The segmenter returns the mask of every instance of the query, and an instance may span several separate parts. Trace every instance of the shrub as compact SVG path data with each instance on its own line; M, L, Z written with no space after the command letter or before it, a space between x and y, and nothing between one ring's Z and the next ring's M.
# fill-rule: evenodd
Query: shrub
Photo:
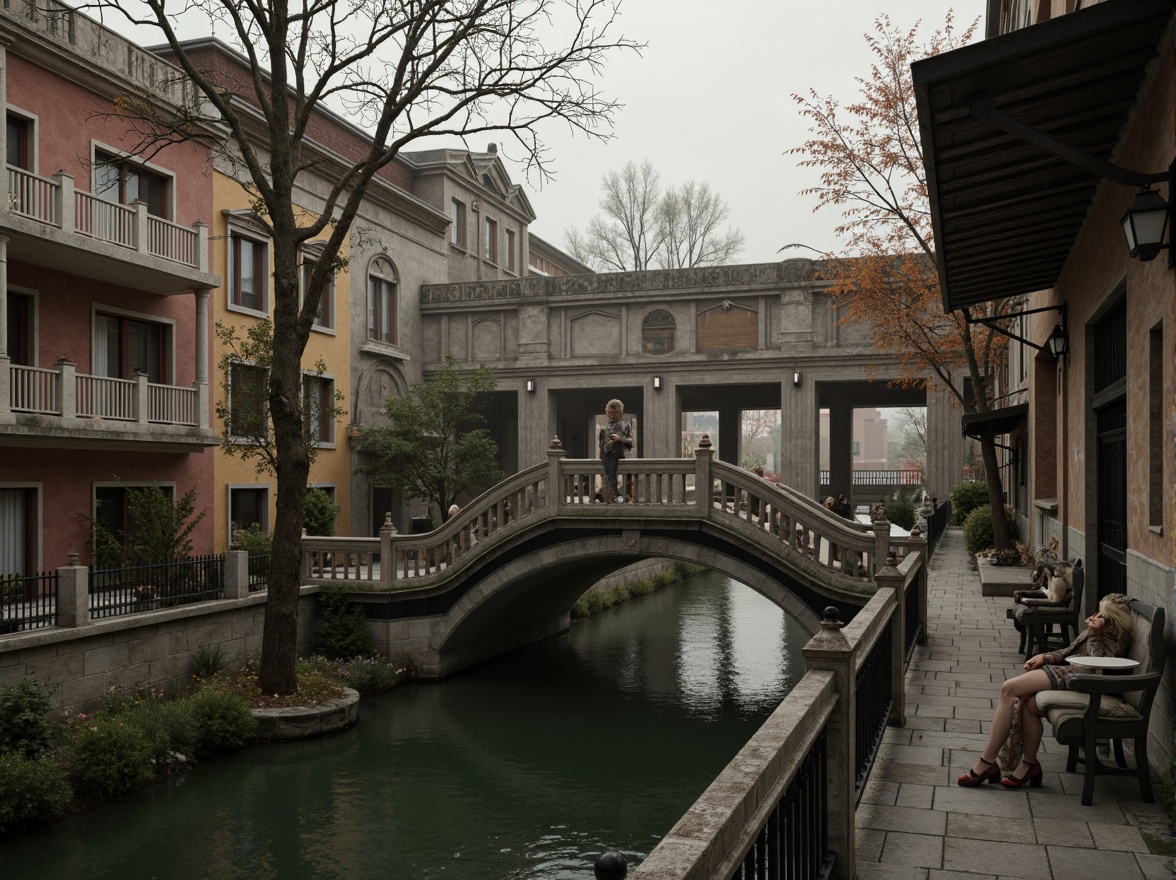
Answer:
M370 637L364 626L366 615L362 608L351 606L346 592L341 588L328 585L319 594L318 609L322 622L313 642L313 652L331 659L344 659L373 654L374 648Z
M263 555L271 553L272 538L270 534L261 529L259 525L255 523L244 529L238 529L233 536L233 548L244 551L254 555Z
M386 690L398 684L405 674L405 669L398 669L383 658L378 656L353 658L335 665L333 673L340 682L362 693L370 694Z
M676 571L669 570L665 570L656 574L653 579L653 584L655 588L660 589L674 583L680 579Z
M31 759L17 753L0 754L0 834L21 829L48 821L62 814L72 797L72 792L62 769L52 761Z
M909 530L915 525L917 514L913 501L906 497L899 496L884 503L885 515L888 521L904 529Z
M225 668L226 662L226 656L224 648L219 645L202 646L193 653L194 674L200 678L210 678L215 676Z
M150 747L155 767L160 771L175 765L185 763L187 759L194 755L199 731L191 703L187 700L171 700L160 699L139 703L125 710L120 717L124 722L141 730Z
M988 490L986 482L968 481L957 484L953 489L950 496L952 508L952 516L951 521L953 525L962 526L972 511L988 504Z
M83 721L75 726L69 757L72 774L81 793L98 798L115 798L140 788L154 778L154 757L152 749L143 731L118 717L107 719L100 717Z
M304 527L308 535L317 536L334 536L336 523L341 510L340 506L332 501L327 493L318 487L307 489L304 508Z
M34 678L26 677L17 685L0 687L0 753L15 752L31 758L36 757L49 746L52 728L47 716L50 710L50 698L56 686L43 685Z
M196 730L195 750L197 757L240 749L256 734L257 722L243 700L234 694L213 688L202 688L189 700Z
M968 516L964 524L963 530L966 548L970 558L981 552L993 546L993 534L991 508L986 504L974 509ZM1015 512L1012 508L1005 506L1005 512L1010 538L1014 540L1020 537Z

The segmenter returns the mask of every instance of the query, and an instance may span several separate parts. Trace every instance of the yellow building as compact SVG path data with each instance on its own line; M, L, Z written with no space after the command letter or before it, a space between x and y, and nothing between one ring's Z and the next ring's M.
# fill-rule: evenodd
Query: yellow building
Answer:
M335 534L349 535L349 492L350 472L346 433L347 415L320 417L318 413L331 411L334 406L348 407L350 301L347 268L341 268L327 291L304 353L304 405L310 401L308 427L318 452L311 466L309 485L322 488L340 508ZM272 249L263 228L252 219L250 194L233 178L217 171L213 180L212 260L224 284L212 294L214 326L232 328L239 340L261 320L272 317ZM276 502L276 480L271 473L258 473L255 460L244 460L223 447L215 451L213 509L215 545L218 550L230 545L235 528L247 528L255 523L268 533L272 528ZM242 401L264 376L263 368L237 359L219 331L213 334L212 371L212 395L217 404L217 429L220 436L244 445L246 431L234 430L234 398ZM304 279L318 252L313 242L304 247L300 259ZM345 243L340 255L346 260L349 246ZM326 368L320 375L315 366L321 362ZM344 395L342 402L335 403L336 393ZM309 213L317 206L305 205Z

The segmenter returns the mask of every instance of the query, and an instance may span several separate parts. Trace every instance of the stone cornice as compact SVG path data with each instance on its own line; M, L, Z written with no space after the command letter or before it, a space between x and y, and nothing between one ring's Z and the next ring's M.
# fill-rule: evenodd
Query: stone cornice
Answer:
M503 305L512 303L569 300L580 298L611 298L648 297L659 290L682 295L769 291L785 286L821 285L813 276L822 264L818 261L790 260L783 262L680 269L605 273L553 277L535 276L507 280L428 285L421 286L420 303L422 311L472 303Z

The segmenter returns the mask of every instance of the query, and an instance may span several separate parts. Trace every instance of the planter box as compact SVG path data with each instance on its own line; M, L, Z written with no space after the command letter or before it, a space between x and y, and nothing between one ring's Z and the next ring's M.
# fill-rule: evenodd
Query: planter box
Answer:
M1032 568L1027 566L994 566L988 558L978 556L976 560L983 596L1002 596L1011 597L1014 591L1034 589L1031 580Z
M312 707L257 709L250 710L259 723L255 739L262 742L301 739L339 731L354 725L358 719L359 693L347 687L345 697Z

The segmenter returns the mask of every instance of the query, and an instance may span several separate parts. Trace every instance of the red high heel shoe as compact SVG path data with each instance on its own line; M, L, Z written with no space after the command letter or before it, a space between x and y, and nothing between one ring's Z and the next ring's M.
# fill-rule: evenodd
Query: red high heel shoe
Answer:
M982 757L978 759L987 766L981 774L975 774L970 767L968 772L957 779L958 785L966 787L978 786L985 782L996 784L1001 781L1000 770L995 761L990 762Z
M1007 788L1018 788L1028 785L1034 788L1038 788L1042 786L1043 780L1043 773L1040 765L1036 760L1030 764L1024 776L1019 777L1013 774L1008 775L1001 780L1001 784Z

